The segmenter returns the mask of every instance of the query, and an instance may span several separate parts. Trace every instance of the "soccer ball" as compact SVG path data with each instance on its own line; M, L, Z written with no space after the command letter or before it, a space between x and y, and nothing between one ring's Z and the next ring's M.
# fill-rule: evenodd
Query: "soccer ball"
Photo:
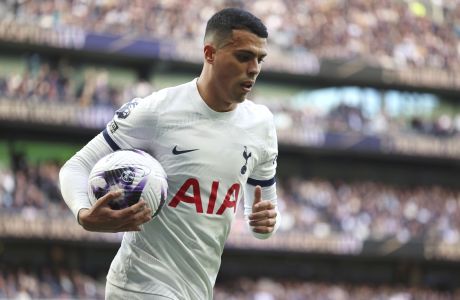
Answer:
M122 194L116 199L110 200L109 205L111 208L116 210L128 207L138 202L141 197L146 201L148 206L152 209L153 217L159 213L166 200L167 188L167 176L163 168L160 163L146 152L136 149L129 150L119 150L109 154L98 161L91 170L89 177L89 184L88 193L91 204L94 205L98 199L113 190L122 190Z

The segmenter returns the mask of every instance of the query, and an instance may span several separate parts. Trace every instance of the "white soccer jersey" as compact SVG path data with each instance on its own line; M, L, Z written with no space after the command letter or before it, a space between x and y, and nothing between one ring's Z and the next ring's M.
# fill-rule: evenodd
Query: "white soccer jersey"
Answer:
M145 98L132 100L117 111L116 115L103 132L104 139L113 150L133 148L141 149L153 155L162 165L168 176L168 196L165 205L157 217L142 226L142 231L125 233L121 246L112 264L107 278L110 283L125 289L167 296L173 299L212 299L212 291L220 265L221 256L236 210L237 203L243 196L246 184L265 186L264 200L271 200L276 206L275 179L277 148L277 139L272 115L267 108L247 100L240 104L233 111L221 113L210 109L199 95L196 80L176 87L164 89ZM245 211L251 213L253 195L246 198Z

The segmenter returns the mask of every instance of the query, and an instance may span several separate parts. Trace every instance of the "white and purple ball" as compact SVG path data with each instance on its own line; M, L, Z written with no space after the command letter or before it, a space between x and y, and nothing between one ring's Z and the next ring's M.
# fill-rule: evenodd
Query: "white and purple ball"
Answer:
M122 194L116 199L110 201L109 206L113 209L122 209L130 206L138 202L141 197L146 201L148 206L152 209L153 217L157 215L160 211L165 202L168 187L167 180L167 176L162 166L157 160L147 153L141 150L135 149L129 150L119 150L109 154L98 161L91 170L89 177L89 186L88 193L92 206L100 198L109 192L115 190L121 190Z

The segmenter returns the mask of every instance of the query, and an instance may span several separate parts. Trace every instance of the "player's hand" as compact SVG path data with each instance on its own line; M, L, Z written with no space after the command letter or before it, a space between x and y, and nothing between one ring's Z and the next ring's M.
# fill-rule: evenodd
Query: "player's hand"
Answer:
M121 191L112 191L97 200L97 201L90 209L81 209L79 212L79 220L84 229L89 231L104 232L140 231L140 225L150 220L152 215L152 210L147 205L145 201L141 198L138 203L126 208L119 210L114 210L108 205L109 201L116 198L121 195Z
M268 200L262 200L261 195L261 186L256 186L255 191L255 196L253 205L252 210L252 214L249 215L249 225L252 226L252 230L257 233L269 233L273 232L276 222L276 218L277 214L274 205Z

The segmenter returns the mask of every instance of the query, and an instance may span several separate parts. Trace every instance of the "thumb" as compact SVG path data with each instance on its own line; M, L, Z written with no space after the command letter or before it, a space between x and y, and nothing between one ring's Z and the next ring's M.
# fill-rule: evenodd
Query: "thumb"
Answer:
M258 184L255 188L254 192L254 196L253 209L254 211L255 206L262 201L261 192L261 188Z

